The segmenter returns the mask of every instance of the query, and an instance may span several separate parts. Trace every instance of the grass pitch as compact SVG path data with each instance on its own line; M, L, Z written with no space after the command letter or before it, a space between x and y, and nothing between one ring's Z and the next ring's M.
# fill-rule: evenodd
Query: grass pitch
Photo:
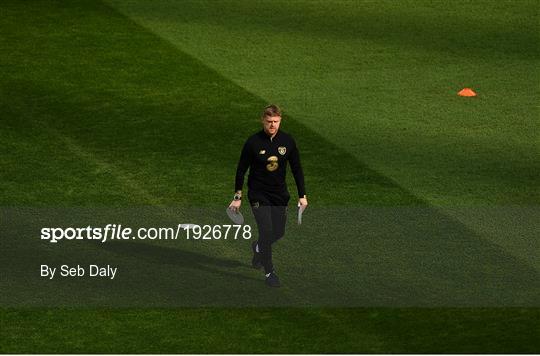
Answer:
M456 240L435 239L429 244L418 234L405 235L410 239L357 238L358 223L332 231L314 224L312 230L289 230L299 238L286 240L278 254L290 279L285 295L296 299L308 273L293 262L322 261L324 268L303 288L315 305L328 301L328 296L315 294L317 282L355 286L341 298L366 296L357 285L371 291L370 298L414 296L400 291L415 290L417 298L441 299L445 291L428 288L446 282L457 297L452 302L466 301L473 286L485 291L492 277L500 277L507 290L526 290L524 294L493 295L488 304L537 306L538 248L534 235L539 197L535 177L538 170L538 11L536 2L478 3L325 3L161 2L6 2L2 18L1 142L6 152L0 156L1 204L6 207L85 207L178 206L221 207L229 201L234 169L242 141L258 127L256 115L267 102L281 103L287 113L283 126L299 140L314 217L318 206L365 208L420 207L433 221L444 221L445 233ZM2 352L539 352L535 332L538 308L416 308L196 309L6 308L2 309ZM260 281L238 282L201 269L197 278L218 283L211 292L252 293L251 297L269 296ZM240 261L247 259L244 246L202 248L202 252ZM20 278L2 279L3 290L25 291ZM469 101L454 94L465 85L478 90L479 97ZM497 209L510 205L523 223L518 227ZM359 279L347 274L349 266L362 266ZM441 232L437 226L426 226L422 233ZM9 276L33 261L22 260ZM468 258L463 246L480 259ZM337 259L329 258L328 251L338 251ZM254 276L253 271L239 271L239 275ZM468 215L456 207L473 208ZM301 253L312 246L310 258ZM466 262L458 269L451 261ZM160 261L151 261L158 273Z

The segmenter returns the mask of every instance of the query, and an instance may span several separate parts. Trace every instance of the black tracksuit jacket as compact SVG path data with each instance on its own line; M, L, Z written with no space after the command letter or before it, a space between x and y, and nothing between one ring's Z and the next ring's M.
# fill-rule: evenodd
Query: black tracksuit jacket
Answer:
M294 139L285 132L278 130L276 134L272 139L262 130L248 138L243 147L240 159L237 168L235 183L235 191L242 190L244 182L244 176L249 167L248 188L250 192L288 194L286 182L286 163L289 162L297 186L298 196L302 198L306 194L305 189L303 172L300 161L299 152Z

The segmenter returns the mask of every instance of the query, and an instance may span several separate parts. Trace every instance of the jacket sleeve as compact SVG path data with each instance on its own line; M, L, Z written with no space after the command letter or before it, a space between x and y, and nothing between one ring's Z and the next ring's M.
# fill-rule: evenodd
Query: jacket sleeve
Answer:
M294 142L294 146L292 151L289 157L289 161L291 168L296 184L299 198L304 197L306 194L305 187L303 170L300 162L300 158L299 151L296 145L296 142Z
M247 170L251 164L252 160L252 154L249 142L247 140L243 147L239 161L237 166L235 182L235 192L243 189L244 181L244 177Z

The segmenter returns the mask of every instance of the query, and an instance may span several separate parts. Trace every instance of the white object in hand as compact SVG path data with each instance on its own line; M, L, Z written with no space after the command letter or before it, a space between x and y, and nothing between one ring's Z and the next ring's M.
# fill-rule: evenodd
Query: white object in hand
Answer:
M298 225L301 225L302 223L302 216L304 209L305 211L306 206L299 203L298 204Z
M227 208L226 211L227 214L230 219L237 225L241 225L244 223L244 219L243 215L239 211L229 208Z

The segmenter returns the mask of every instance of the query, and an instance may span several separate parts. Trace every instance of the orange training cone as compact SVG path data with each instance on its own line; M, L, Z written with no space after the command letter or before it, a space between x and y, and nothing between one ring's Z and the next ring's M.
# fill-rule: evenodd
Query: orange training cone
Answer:
M467 97L474 97L478 95L471 89L469 88L465 88L458 92L459 97L460 96Z

